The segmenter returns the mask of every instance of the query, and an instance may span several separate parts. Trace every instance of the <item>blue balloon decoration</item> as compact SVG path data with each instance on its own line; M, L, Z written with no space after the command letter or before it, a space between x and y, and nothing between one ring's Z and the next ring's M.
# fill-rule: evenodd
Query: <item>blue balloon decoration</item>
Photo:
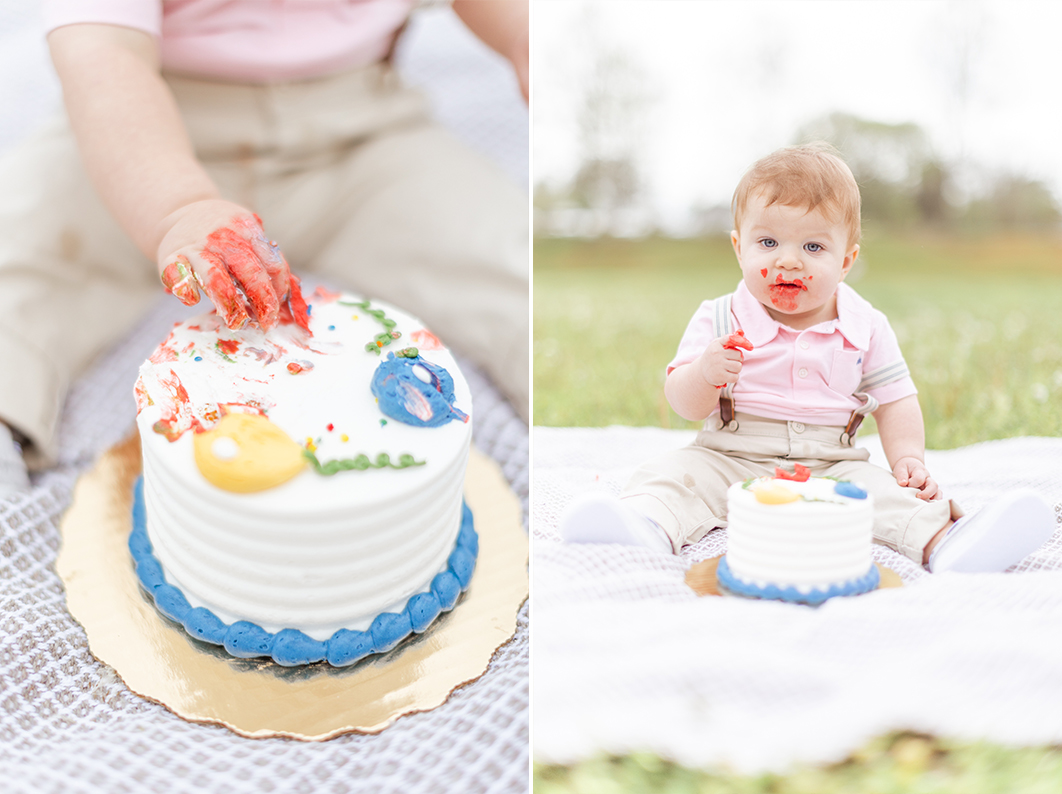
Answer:
M389 353L386 359L380 363L371 380L371 391L378 400L380 409L386 416L409 425L421 427L437 427L454 420L467 421L469 416L454 406L455 397L453 379L444 368L429 362L418 355L409 357L396 357L394 353ZM418 377L418 373L426 373L426 380Z

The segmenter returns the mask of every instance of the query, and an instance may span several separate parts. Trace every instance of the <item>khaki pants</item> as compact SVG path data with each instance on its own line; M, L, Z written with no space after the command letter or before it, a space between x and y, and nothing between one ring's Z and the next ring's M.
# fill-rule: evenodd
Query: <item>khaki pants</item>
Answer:
M915 489L899 486L890 472L868 462L869 451L842 444L839 437L844 428L773 420L737 412L738 430L702 430L691 445L656 457L636 470L620 495L625 504L656 521L668 535L676 553L714 528L727 526L726 490L733 484L753 477L772 476L777 465L791 470L794 462L809 467L813 476L828 476L858 482L872 494L875 501L874 540L921 564L925 546L948 521L964 514L957 504L948 500L926 501L917 498Z
M333 77L273 85L239 85L168 76L198 156L224 196L260 214L268 237L278 241L294 271L310 271L367 296L389 301L420 317L446 343L485 369L526 420L528 415L529 291L528 207L526 195L501 172L430 120L422 94L402 86L389 66L380 64ZM112 219L87 178L65 117L0 160L0 417L32 441L31 465L47 465L55 458L55 431L66 389L96 355L117 343L162 291L156 265L141 254Z

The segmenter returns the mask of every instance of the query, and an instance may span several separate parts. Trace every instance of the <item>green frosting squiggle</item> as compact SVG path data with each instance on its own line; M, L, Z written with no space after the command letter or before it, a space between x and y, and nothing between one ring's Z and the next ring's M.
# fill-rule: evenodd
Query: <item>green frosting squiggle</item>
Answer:
M361 302L353 302L339 301L340 305L359 308L379 321L385 330L373 337L373 342L367 343L364 350L380 355L382 347L390 345L392 341L401 337L401 333L393 330L397 324L395 320L388 318L383 310L371 308L370 301L366 300Z
M318 474L325 476L331 476L343 471L355 470L364 471L373 468L387 468L402 469L417 466L425 465L426 461L417 461L413 455L407 454L400 455L397 462L393 462L387 453L379 453L374 460L363 454L359 454L353 458L331 460L322 464L314 453L304 447L303 454Z

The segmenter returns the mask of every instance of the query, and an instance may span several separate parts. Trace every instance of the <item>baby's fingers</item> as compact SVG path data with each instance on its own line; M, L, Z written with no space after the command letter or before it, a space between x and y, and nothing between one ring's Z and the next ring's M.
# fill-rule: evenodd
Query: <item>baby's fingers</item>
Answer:
M232 287L234 282L242 289L253 316L265 332L275 326L278 320L280 301L274 289L270 275L259 258L250 239L243 234L251 230L252 222L234 221L231 227L224 227L210 233L200 255L210 266L211 277L218 273L218 281L227 279ZM241 328L247 317L236 325L230 324L226 313L226 325L231 328Z
M250 242L257 257L265 269L271 281L274 293L281 304L288 299L291 287L289 266L276 242L267 239L260 226L251 235Z
M250 318L246 301L238 289L232 277L223 263L219 264L194 253L178 256L189 263L195 274L195 280L213 304L226 326L234 330L242 328Z
M917 497L926 501L932 501L941 498L942 494L939 486L936 481L930 477L926 477L925 482L918 492Z
M163 269L161 279L166 292L173 294L185 305L190 306L197 304L200 299L200 293L192 266L187 257L183 255L177 255L172 262Z

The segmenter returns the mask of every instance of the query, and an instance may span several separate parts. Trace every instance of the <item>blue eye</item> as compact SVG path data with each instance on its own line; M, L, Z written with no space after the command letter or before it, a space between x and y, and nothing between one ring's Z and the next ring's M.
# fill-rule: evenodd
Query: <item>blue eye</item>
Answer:
M777 242L770 238L765 238L760 241L763 246L767 248L773 248L777 246Z
M823 250L823 246L817 243L809 243L804 246L806 250L812 253L817 253Z

